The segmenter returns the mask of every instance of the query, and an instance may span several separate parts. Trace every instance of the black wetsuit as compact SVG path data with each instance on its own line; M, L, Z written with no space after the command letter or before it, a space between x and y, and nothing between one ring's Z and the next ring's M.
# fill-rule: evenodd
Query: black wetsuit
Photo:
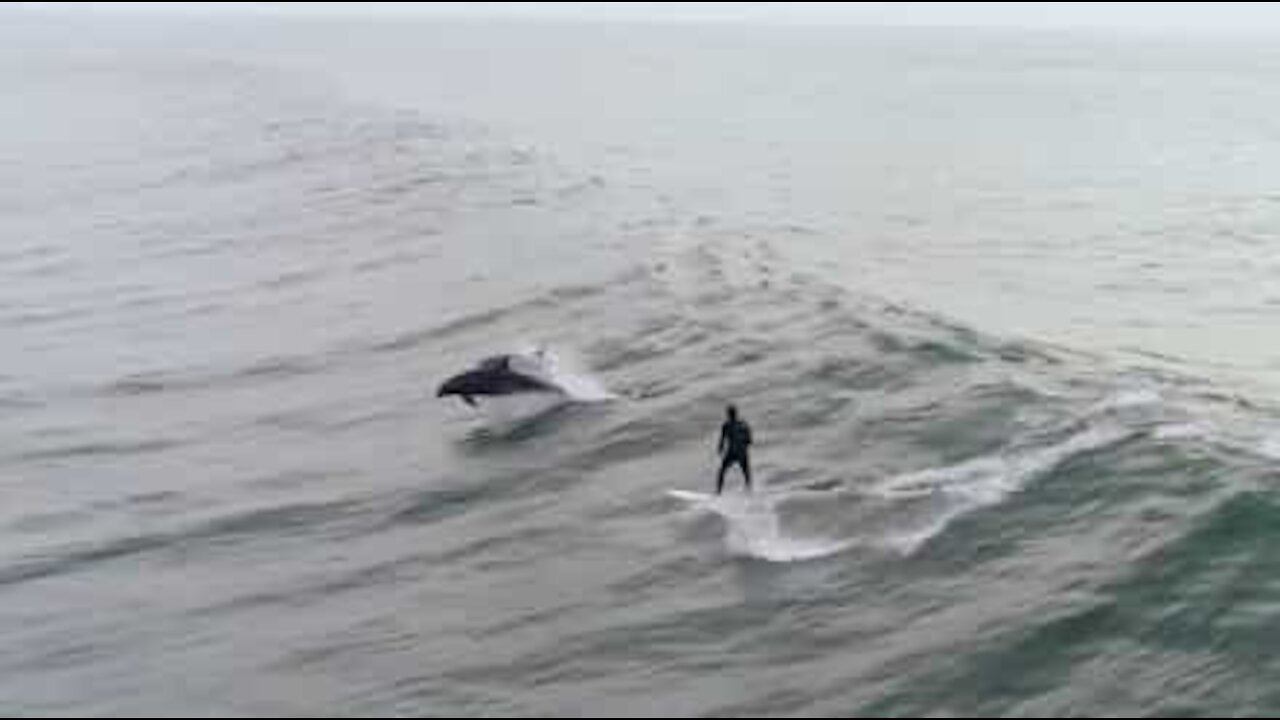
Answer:
M719 474L717 486L717 494L723 493L726 476L729 470L735 465L740 466L745 476L746 487L750 491L752 487L752 474L749 449L753 442L751 428L743 420L732 420L725 423L723 427L720 442L720 451L723 457L723 461Z

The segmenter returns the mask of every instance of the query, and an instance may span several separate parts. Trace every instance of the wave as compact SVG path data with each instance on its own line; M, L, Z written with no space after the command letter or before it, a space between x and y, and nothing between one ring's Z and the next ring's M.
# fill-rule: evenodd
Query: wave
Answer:
M927 509L909 527L894 532L884 541L887 546L905 555L913 555L946 531L958 520L977 511L995 506L1071 461L1085 455L1106 449L1134 436L1134 431L1123 427L1097 427L1085 429L1057 444L1046 447L1004 451L997 454L968 461L954 466L927 470L890 479L873 488L869 494L901 507L924 505Z

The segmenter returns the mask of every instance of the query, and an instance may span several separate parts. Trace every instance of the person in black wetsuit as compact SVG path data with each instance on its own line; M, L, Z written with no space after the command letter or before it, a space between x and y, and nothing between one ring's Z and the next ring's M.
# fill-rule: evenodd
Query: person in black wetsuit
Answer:
M727 411L727 419L722 428L718 450L723 460L718 478L717 495L722 495L728 471L735 465L739 466L743 471L748 492L753 490L751 465L749 449L753 443L752 431L748 424L740 419L737 408L731 405Z

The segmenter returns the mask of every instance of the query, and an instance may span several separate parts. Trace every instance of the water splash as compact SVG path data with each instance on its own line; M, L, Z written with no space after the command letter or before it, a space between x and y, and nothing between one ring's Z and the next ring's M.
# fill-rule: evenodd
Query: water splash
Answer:
M522 372L538 378L558 389L573 402L584 403L602 403L617 400L618 396L610 391L601 380L585 369L585 365L571 352L543 347L527 347L516 355L517 366Z
M761 496L731 495L719 497L679 491L673 491L671 497L690 504L697 510L714 514L724 520L726 531L726 544L730 552L735 556L778 564L787 564L809 562L828 558L846 551L850 544L828 540L795 538L785 534L778 511L778 498Z

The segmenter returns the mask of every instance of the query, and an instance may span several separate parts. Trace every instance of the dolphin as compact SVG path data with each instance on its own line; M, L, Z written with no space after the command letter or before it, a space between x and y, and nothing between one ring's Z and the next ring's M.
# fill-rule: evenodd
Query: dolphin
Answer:
M507 396L527 394L551 394L562 393L561 389L536 375L518 370L514 365L515 357L507 355L487 359L474 368L450 378L439 387L437 398L457 397L472 407L477 406L477 398Z

